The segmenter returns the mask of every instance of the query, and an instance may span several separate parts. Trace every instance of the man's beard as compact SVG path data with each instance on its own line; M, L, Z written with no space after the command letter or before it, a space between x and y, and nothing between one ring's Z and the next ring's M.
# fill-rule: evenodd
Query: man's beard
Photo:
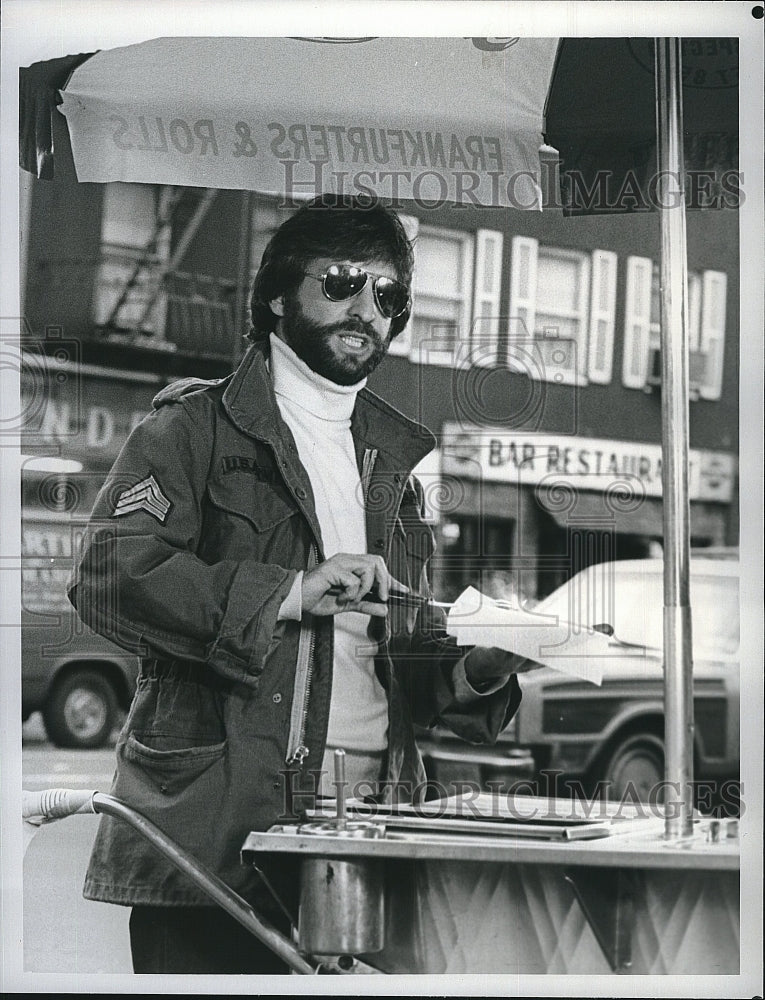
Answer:
M341 323L320 324L305 316L295 295L287 295L285 299L282 327L286 342L300 359L317 374L337 384L345 386L352 385L366 378L379 364L386 354L391 338L380 339L372 324L365 323L361 319L350 317ZM349 355L338 357L330 345L330 336L337 333L364 334L374 346L372 352L366 357L357 359Z

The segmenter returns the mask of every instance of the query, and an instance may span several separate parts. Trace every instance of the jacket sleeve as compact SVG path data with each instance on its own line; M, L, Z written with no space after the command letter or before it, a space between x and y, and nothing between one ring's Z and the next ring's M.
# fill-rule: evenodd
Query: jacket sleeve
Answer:
M419 613L415 630L409 640L407 649L392 653L399 681L405 688L414 723L429 728L440 723L468 742L479 744L493 743L512 718L521 703L521 691L516 674L511 672L513 654L480 647L461 647L446 633L444 613L441 609L427 606ZM466 677L465 660L468 654L479 657L485 654L493 659L498 651L507 662L508 673L482 691L474 688Z
M428 728L440 723L465 740L479 744L493 743L512 718L521 703L521 691L517 676L512 671L514 656L501 650L478 647L461 647L446 633L446 618L442 609L426 603L420 611L405 641L400 638L391 641L391 652L399 681L405 689L414 722ZM493 665L499 664L502 672L495 681L481 691L472 686L466 674L465 663L468 654L475 659L484 658ZM418 591L420 595L432 595L426 565L423 564ZM422 490L414 477L412 483L417 499L417 506L422 510Z
M206 663L225 677L255 685L270 651L277 645L285 626L278 622L279 609L295 578L296 571L250 559L229 559L208 563L196 556L202 525L202 509L212 452L213 432L208 422L192 415L192 408L184 402L162 407L145 418L129 437L98 496L69 588L69 597L82 620L97 633L140 655L189 659Z

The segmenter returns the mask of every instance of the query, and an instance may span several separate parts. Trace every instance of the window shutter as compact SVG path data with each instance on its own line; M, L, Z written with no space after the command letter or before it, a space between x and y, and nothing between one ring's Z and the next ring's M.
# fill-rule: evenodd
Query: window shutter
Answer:
M390 345L388 354L397 355L409 355L411 348L411 315L410 319L406 326L397 337L393 339ZM414 216L401 213L397 213L399 218L405 231L407 238L411 241L415 241L419 231L419 219ZM415 268L416 266L416 243L415 245Z
M727 276L724 272L712 271L705 271L703 275L702 308L700 348L706 357L706 370L700 390L701 398L709 400L719 399L721 394L726 320L726 306Z
M613 357L616 293L617 255L611 251L595 250L592 254L592 275L588 359L588 374L589 380L596 383L605 384L611 382Z
M530 343L534 337L535 321L535 303L536 297L538 241L532 238L517 236L512 238L511 249L511 270L509 312L509 331L508 360L511 367L517 367L523 371L528 371L528 361L524 362L524 358L528 358ZM515 357L518 349L519 356Z
M476 258L473 304L473 319L471 335L472 346L476 349L475 361L479 364L491 364L496 362L497 356L499 329L500 296L502 269L503 234L499 231L480 229L476 232L475 250Z
M653 264L649 258L636 257L630 256L627 261L625 316L623 355L623 384L631 388L642 388L646 385L650 331L650 318Z

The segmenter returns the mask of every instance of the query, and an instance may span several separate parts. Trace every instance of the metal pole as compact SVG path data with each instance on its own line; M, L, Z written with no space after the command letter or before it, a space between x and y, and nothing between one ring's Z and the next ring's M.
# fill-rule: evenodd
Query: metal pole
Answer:
M693 788L693 722L691 616L689 597L690 540L688 486L688 445L689 441L687 263L682 116L681 42L680 38L658 38L654 41L656 74L657 163L659 174L661 249L662 468L664 551L664 602L663 621L664 643L665 767L665 838L688 836L692 830Z

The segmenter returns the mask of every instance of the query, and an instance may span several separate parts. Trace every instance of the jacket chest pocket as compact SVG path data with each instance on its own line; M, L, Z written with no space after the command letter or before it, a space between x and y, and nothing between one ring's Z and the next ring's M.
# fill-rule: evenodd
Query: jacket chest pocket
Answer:
M246 520L258 531L267 531L295 514L297 510L287 489L280 483L265 483L245 474L238 474L211 481L207 487L208 498L213 507L227 515Z
M206 506L199 554L204 558L241 558L245 556L265 559L276 546L279 562L288 555L291 546L285 542L297 534L296 514L298 510L286 488L280 483L265 483L243 473L211 481L207 488Z

